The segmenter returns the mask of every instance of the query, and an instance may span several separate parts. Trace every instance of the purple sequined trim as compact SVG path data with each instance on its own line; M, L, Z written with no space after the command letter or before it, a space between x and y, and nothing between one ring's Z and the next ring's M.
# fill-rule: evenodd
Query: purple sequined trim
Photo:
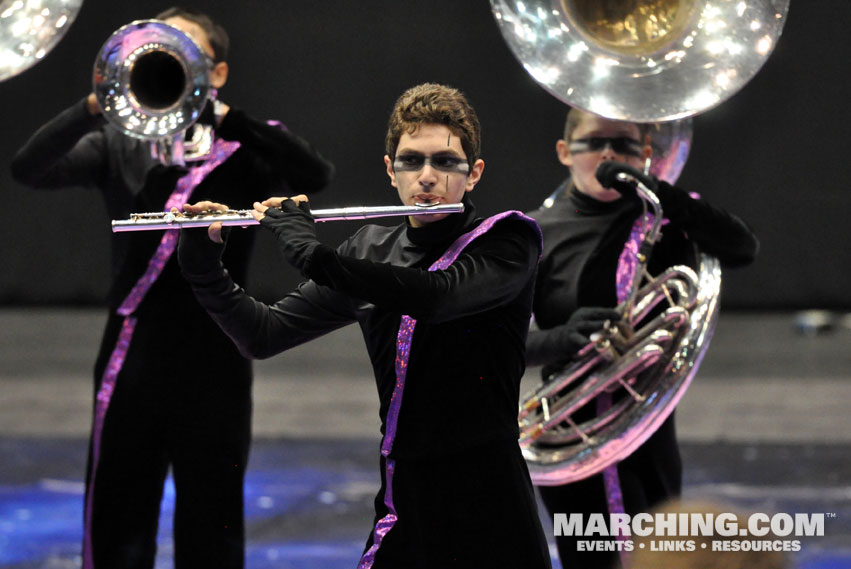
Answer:
M398 519L392 497L392 480L395 463L389 456L395 439L410 354L411 342L417 320L403 314L397 336L397 353L395 363L396 381L387 415L385 433L380 451L387 461L385 474L386 480L384 502L390 512L378 521L373 532L373 544L361 558L358 569L371 569L375 556L383 539ZM542 236L536 221L518 211L507 211L488 218L473 230L460 236L447 250L442 256L429 267L428 271L443 270L449 267L469 243L489 230L497 221L511 217L525 221L535 228L540 240L542 249Z
M638 251L644 235L645 228L653 223L653 216L648 213L646 223L644 217L639 217L635 222L632 228L629 236L620 255L616 271L616 293L618 303L622 303L628 297L632 283L633 276L637 268L638 260Z
M118 340L109 360L96 397L94 418L93 416L91 471L86 495L85 514L85 533L83 557L83 569L93 569L94 565L92 554L92 537L91 533L93 496L99 456L102 431L106 414L118 374L122 368L132 337L136 322L135 317L126 317L122 325Z
M146 271L133 288L117 311L119 315L127 316L134 312L160 274L173 253L177 244L179 230L166 230L156 251L149 262ZM211 158L201 165L192 169L177 182L176 187L164 205L163 211L167 212L174 208L181 209L199 183L205 178L207 174L223 162L240 147L240 143L217 140L213 149Z
M616 463L605 468L602 472L607 503L608 511L609 514L625 514L625 509L617 464ZM597 414L601 415L610 409L612 405L612 397L610 393L605 392L597 397ZM619 555L622 567L629 567L629 554L624 547L619 550ZM624 533L619 533L614 537L618 541L625 541L627 537Z
M646 230L654 222L653 214L648 214L637 219L633 226L619 258L616 273L616 293L618 303L622 303L628 298L638 264L638 252ZM625 514L625 509L620 481L616 463L603 470L604 486L609 514ZM610 409L612 405L611 393L605 393L597 397L597 414L601 415ZM624 549L620 549L621 566L628 566L628 552ZM626 535L618 534L615 539L622 541L626 539Z
M390 530L398 519L392 499L392 483L393 473L395 469L395 461L391 459L386 459L385 479L386 481L384 503L388 509L388 514L381 518L377 523L373 533L373 543L367 552L364 553L358 565L358 569L370 569L374 562L376 554L384 537Z
M92 512L94 488L104 421L118 375L122 367L131 342L136 320L132 315L162 271L165 265L173 253L177 244L179 230L167 230L164 235L145 272L119 307L117 313L125 317L119 337L111 355L96 398L96 406L92 430L92 453L91 470L85 507L83 569L94 569L92 546ZM166 202L163 211L170 211L172 207L181 208L187 201L196 187L208 173L222 163L239 148L240 143L221 140L216 140L211 158L179 179L174 190Z

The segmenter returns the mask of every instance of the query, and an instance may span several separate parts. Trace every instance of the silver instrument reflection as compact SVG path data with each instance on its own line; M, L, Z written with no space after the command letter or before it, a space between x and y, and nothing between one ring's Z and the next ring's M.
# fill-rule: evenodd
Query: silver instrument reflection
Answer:
M0 81L8 79L28 69L42 60L59 42L71 26L81 7L83 0L1 0L0 5Z
M247 226L260 224L251 215L249 210L228 210L224 212L210 212L203 214L190 214L167 212L141 213L133 214L127 220L112 220L112 232L176 229L198 227L206 227L217 222L225 226ZM454 204L442 204L407 206L360 206L311 210L311 214L317 222L370 219L375 218L401 216L413 216L458 213L464 212L464 206L461 202Z
M491 0L492 12L507 44L533 79L557 98L574 107L611 119L638 123L651 138L652 155L663 159L645 163L645 171L673 183L685 163L691 143L691 117L723 102L748 82L768 58L781 34L790 0ZM670 416L698 368L712 335L717 315L721 278L718 260L698 252L698 271L677 265L654 277L645 268L663 213L656 197L637 180L620 178L635 185L639 195L654 212L654 220L641 245L638 267L627 300L617 308L623 320L605 329L573 359L520 401L521 447L535 485L561 485L591 476L631 454ZM590 404L601 394L610 393L614 404L585 421L573 417L573 412ZM661 315L646 323L648 312L661 303L668 303ZM546 208L567 196L563 188L543 202Z
M138 20L119 28L106 41L96 57L93 72L93 89L106 120L129 136L152 142L152 153L163 162L180 164L206 157L212 147L212 134L210 126L190 135L188 143L184 141L185 133L199 118L213 92L209 76L212 64L209 57L193 39L179 29L157 20Z
M491 0L492 10L505 41L532 77L551 94L570 105L608 118L640 122L655 122L683 118L708 110L732 96L756 74L773 50L780 36L788 10L789 0L555 0Z
M543 486L560 485L584 479L629 456L655 432L670 415L688 388L708 347L717 320L721 280L720 263L713 257L700 253L698 272L684 265L670 267L641 286L652 245L659 237L663 214L658 198L635 178L621 172L618 179L635 185L638 194L652 210L653 220L643 239L633 282L627 299L616 308L623 318L601 331L570 363L521 399L519 416L520 444L534 484ZM605 392L612 394L613 406L585 421L574 420L573 414ZM647 314L666 302L668 306L650 321Z
M687 161L693 136L693 118L689 117L683 119L658 123L641 124L641 135L650 158L650 163L647 172L673 185L679 177ZM568 195L569 184L563 184L543 201L542 207L550 208L558 201L566 199Z

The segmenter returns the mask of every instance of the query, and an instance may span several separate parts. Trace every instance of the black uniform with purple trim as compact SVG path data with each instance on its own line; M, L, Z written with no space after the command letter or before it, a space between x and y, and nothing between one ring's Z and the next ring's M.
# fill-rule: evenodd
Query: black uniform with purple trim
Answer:
M547 377L562 367L570 358L564 352L566 327L562 326L577 308L588 306L617 306L616 275L620 254L641 211L641 204L634 195L611 202L602 202L575 190L568 192L566 181L557 192L558 197L551 208L542 208L530 214L540 224L544 237L544 249L537 280L533 315L540 330L530 332L527 344L527 364L543 365L542 376ZM664 215L669 221L662 229L662 238L654 247L647 270L654 275L675 264L696 265L694 243L703 251L718 258L725 267L742 266L752 262L759 245L751 230L737 217L661 181L657 194L662 203ZM672 416L634 453L617 465L626 513L633 515L645 511L668 498L679 496L681 489L682 469L673 420ZM556 513L609 514L603 476L600 474L568 485L538 488L550 515ZM617 563L617 552L579 552L576 543L581 537L559 536L556 540L563 567L601 568L610 569ZM582 410L589 419L594 407L590 405Z
M196 301L173 256L134 313L136 327L104 419L91 511L94 567L105 568L153 568L161 496L168 467L172 466L176 489L176 508L174 524L175 564L177 568L193 566L239 568L244 565L243 479L249 452L252 372L250 362L244 359ZM84 100L58 115L36 132L15 157L11 168L17 181L39 189L55 189L82 186L99 189L111 219L123 219L133 212L161 211L179 178L187 173L187 167L166 167L152 160L148 143L127 137L87 111ZM307 142L285 129L254 120L232 108L216 130L216 136L241 143L239 149L202 180L188 201L215 200L236 208L248 208L258 198L318 190L328 182L334 170ZM95 369L96 394L125 319L115 311L145 271L164 233L147 231L115 234L112 240L112 283L108 302L110 311ZM234 274L243 280L255 231L235 233L227 260ZM86 480L92 477L91 450ZM212 118L208 111L201 121Z
M183 233L180 246L181 262L200 302L247 356L265 358L356 321L362 330L378 386L383 434L387 433L389 405L396 385L396 342L403 314L416 319L395 440L388 459L395 462L390 500L398 518L376 552L373 567L509 567L538 568L551 566L527 469L518 448L517 411L519 382L524 370L524 351L541 238L529 220L503 219L468 245L448 269L430 272L426 269L460 236L480 224L469 201L465 212L416 228L404 223L394 227L366 225L336 250L319 244L303 269L309 280L272 306L258 303L237 286L218 261L218 247L207 239ZM382 458L382 488L376 499L376 522L388 513L385 494L387 479ZM189 272L184 258L193 257ZM367 541L367 550L374 542L374 534Z

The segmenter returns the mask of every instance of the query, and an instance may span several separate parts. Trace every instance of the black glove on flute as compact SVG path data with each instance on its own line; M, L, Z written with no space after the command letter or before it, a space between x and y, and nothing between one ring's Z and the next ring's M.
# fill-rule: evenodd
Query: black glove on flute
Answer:
M293 200L284 200L279 208L270 208L266 210L265 216L260 222L261 226L272 231L276 236L279 249L287 261L304 274L305 266L313 252L320 243L316 238L315 225L314 219L311 214L309 205L306 201L296 205Z
M221 259L231 227L223 227L221 235L223 243L213 242L208 236L206 228L185 228L180 230L177 252L178 261L182 272L189 280L196 280L200 277L218 272L221 267Z

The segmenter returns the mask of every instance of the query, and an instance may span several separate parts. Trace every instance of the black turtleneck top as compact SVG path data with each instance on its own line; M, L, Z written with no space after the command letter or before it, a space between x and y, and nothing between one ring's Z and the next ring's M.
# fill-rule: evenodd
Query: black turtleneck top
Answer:
M132 213L161 211L178 180L188 172L187 167L162 165L152 159L148 142L127 136L107 123L103 115L90 115L84 98L59 114L40 128L16 154L11 163L12 174L18 182L37 189L60 189L77 186L99 189L111 219L125 219ZM188 201L213 200L237 209L249 208L253 202L273 196L315 192L328 184L335 168L305 140L287 129L254 119L241 110L231 108L215 131L216 137L240 143L240 148L201 181ZM117 308L144 272L162 237L161 231L122 232L112 235L112 268L113 282L108 299L111 310ZM171 320L207 322L207 316L191 301L192 295L174 260L170 260L140 306L156 317L171 315ZM235 234L228 252L229 267L242 279L247 273L253 231ZM213 121L211 106L198 122Z
M568 191L566 181L557 193L558 197L550 208L541 208L529 215L539 222L544 236L544 250L537 280L533 315L541 331L532 332L529 336L527 362L531 365L542 365L564 360L563 343L559 341L560 328L577 308L587 306L616 307L616 272L619 258L635 221L643 210L638 197L629 196L610 202L602 202L575 190ZM740 266L753 262L758 249L758 241L746 224L737 217L700 199L694 199L685 191L660 181L657 193L667 222L662 228L661 239L654 245L648 266L649 272L655 276L674 264L696 265L695 244L702 251L718 258L724 268Z
M533 225L517 219L504 219L469 244L447 270L428 272L428 268L460 236L479 225L473 205L465 197L466 211L415 229L407 223L393 227L366 225L336 249L319 245L304 270L310 279L271 306L256 301L235 285L221 264L202 274L186 274L199 301L247 357L266 358L355 321L360 324L376 379L381 405L382 433L395 381L396 340L401 318L404 313L418 320L413 337L402 406L392 457L420 457L449 454L479 444L500 441L516 444L519 383L525 369L524 352L541 238ZM194 253L208 246L182 239L181 247L192 247Z

